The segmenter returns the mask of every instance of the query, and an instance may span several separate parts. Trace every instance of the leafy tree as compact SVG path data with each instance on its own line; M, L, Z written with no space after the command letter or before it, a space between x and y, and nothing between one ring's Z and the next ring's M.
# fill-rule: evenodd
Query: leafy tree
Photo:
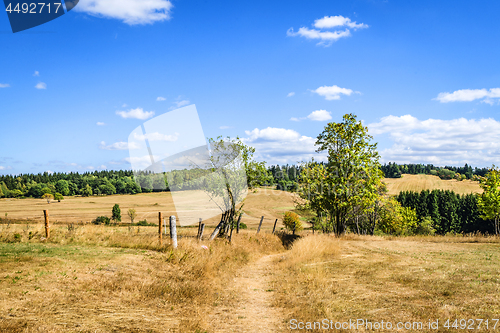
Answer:
M64 200L64 199L63 195L59 193L55 193L54 198L56 200L59 202L62 200Z
M250 162L251 154L251 150L237 138L235 139L218 137L217 139L209 139L209 143L211 150L211 155L209 159L209 169L213 172L210 176L205 178L203 185L203 189L219 207L223 214L220 222L214 231L213 237L218 230L220 236L227 234L230 228L235 227L235 216L242 210L242 205L237 209L237 204L241 202L246 194L248 189L245 166Z
M356 120L356 116L352 114L345 114L341 123L329 123L318 137L316 143L318 147L317 152L327 151L328 155L328 162L326 166L325 182L328 190L323 192L323 205L330 218L335 234L340 235L345 232L348 214L358 202L360 196L372 195L376 190L376 186L365 186L369 184L376 184L383 175L380 171L379 156L375 144L370 143L372 138L368 133L368 129Z
M132 209L129 209L127 213L130 219L131 219L131 222L133 225L134 221L135 217L136 219L137 213L136 215L136 210L131 208Z
M42 195L42 199L46 199L48 201L46 202L50 204L50 201L55 198L54 197L53 195L49 193L46 193Z
M494 166L490 170L485 176L485 179L479 184L483 190L482 195L478 199L478 206L480 210L483 214L481 217L484 219L489 219L494 221L494 231L496 235L500 235L500 228L499 224L500 214L500 170Z
M62 179L56 182L55 187L56 191L64 196L66 196L70 194L70 190L68 181Z
M91 196L93 195L93 191L89 184L87 184L81 191L81 195L85 197Z
M19 190L17 189L13 189L15 190L10 191L10 197L14 198L18 198L18 197L22 196L23 193Z
M121 222L121 210L118 204L115 204L112 209L112 215L111 219L116 223L117 222Z
M296 231L297 232L303 230L303 226L298 215L296 213L292 212L285 212L284 215L283 219L283 223L287 229L293 232L294 235Z
M405 235L411 235L417 227L418 221L416 211L409 207L402 207L400 203L393 198L389 198L383 205L381 216L381 221L377 228L386 234Z

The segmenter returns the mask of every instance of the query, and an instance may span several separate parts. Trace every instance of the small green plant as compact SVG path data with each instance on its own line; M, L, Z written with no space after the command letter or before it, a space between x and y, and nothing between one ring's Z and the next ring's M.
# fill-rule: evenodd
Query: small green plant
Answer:
M14 242L21 242L22 237L21 234L17 233L15 233L14 236Z
M283 223L287 229L293 232L293 234L302 230L303 230L303 226L298 215L299 214L297 214L293 212L285 212L284 214Z
M100 216L98 217L92 221L92 223L98 225L102 224L109 225L110 223L110 219L108 217L104 216Z
M240 222L240 224L239 228L242 229L247 229L248 228L246 224L242 222Z

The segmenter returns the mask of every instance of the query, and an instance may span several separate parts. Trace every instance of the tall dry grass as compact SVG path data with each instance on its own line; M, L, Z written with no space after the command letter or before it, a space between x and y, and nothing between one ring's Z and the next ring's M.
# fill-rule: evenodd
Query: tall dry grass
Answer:
M197 229L179 228L178 249L171 248L167 237L163 246L159 246L157 228L141 226L137 234L137 227L129 231L127 227L77 226L71 230L64 226L52 227L50 240L43 240L44 227L27 227L22 225L0 226L0 332L162 332L167 331L190 332L210 330L211 324L208 314L217 306L230 306L235 300L235 296L229 292L227 286L232 283L235 272L248 263L264 254L282 251L283 247L277 237L264 233L257 235L252 232L243 232L234 236L231 244L224 240L198 242L194 237Z

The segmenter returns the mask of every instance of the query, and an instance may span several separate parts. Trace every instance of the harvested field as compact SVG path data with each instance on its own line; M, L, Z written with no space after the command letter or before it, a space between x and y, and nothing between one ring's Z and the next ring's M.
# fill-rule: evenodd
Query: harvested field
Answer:
M456 180L443 180L436 176L419 174L417 175L403 174L401 178L385 178L384 181L387 185L388 193L390 195L396 195L403 191L414 191L419 192L423 190L432 190L436 189L447 190L451 190L459 194L482 193L482 189L480 188L479 183L469 180L458 181Z

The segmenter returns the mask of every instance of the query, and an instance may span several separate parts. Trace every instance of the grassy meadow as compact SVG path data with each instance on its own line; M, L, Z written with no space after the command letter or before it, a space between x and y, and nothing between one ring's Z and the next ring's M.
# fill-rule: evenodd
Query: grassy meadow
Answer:
M136 221L144 219L154 223L160 210L166 216L174 213L174 206L167 193L82 198L76 197L49 204L41 199L0 199L0 214L7 212L9 217L0 222L0 332L292 332L290 321L313 322L325 319L342 322L361 318L373 322L427 322L439 320L439 332L450 331L442 326L448 320L475 319L494 320L500 312L500 239L496 237L475 236L393 237L347 235L341 238L304 231L295 239L283 233L272 235L271 230L275 219L294 207L295 196L290 193L265 189L250 192L245 202L243 221L250 227L233 236L232 244L219 238L209 243L208 236L215 226L217 218L207 221L204 240L196 240L197 228L178 227L179 247L173 250L167 237L160 246L157 227L127 226L126 209L135 208L138 213ZM84 223L100 215L109 215L115 202L122 208L123 225L107 226ZM43 209L50 209L51 237L46 241L42 224ZM398 181L416 181L414 176L406 175L402 179L388 180L389 191L404 189ZM265 217L263 230L256 235L260 215ZM466 188L466 182L444 181L455 186ZM475 331L486 331L484 325Z

